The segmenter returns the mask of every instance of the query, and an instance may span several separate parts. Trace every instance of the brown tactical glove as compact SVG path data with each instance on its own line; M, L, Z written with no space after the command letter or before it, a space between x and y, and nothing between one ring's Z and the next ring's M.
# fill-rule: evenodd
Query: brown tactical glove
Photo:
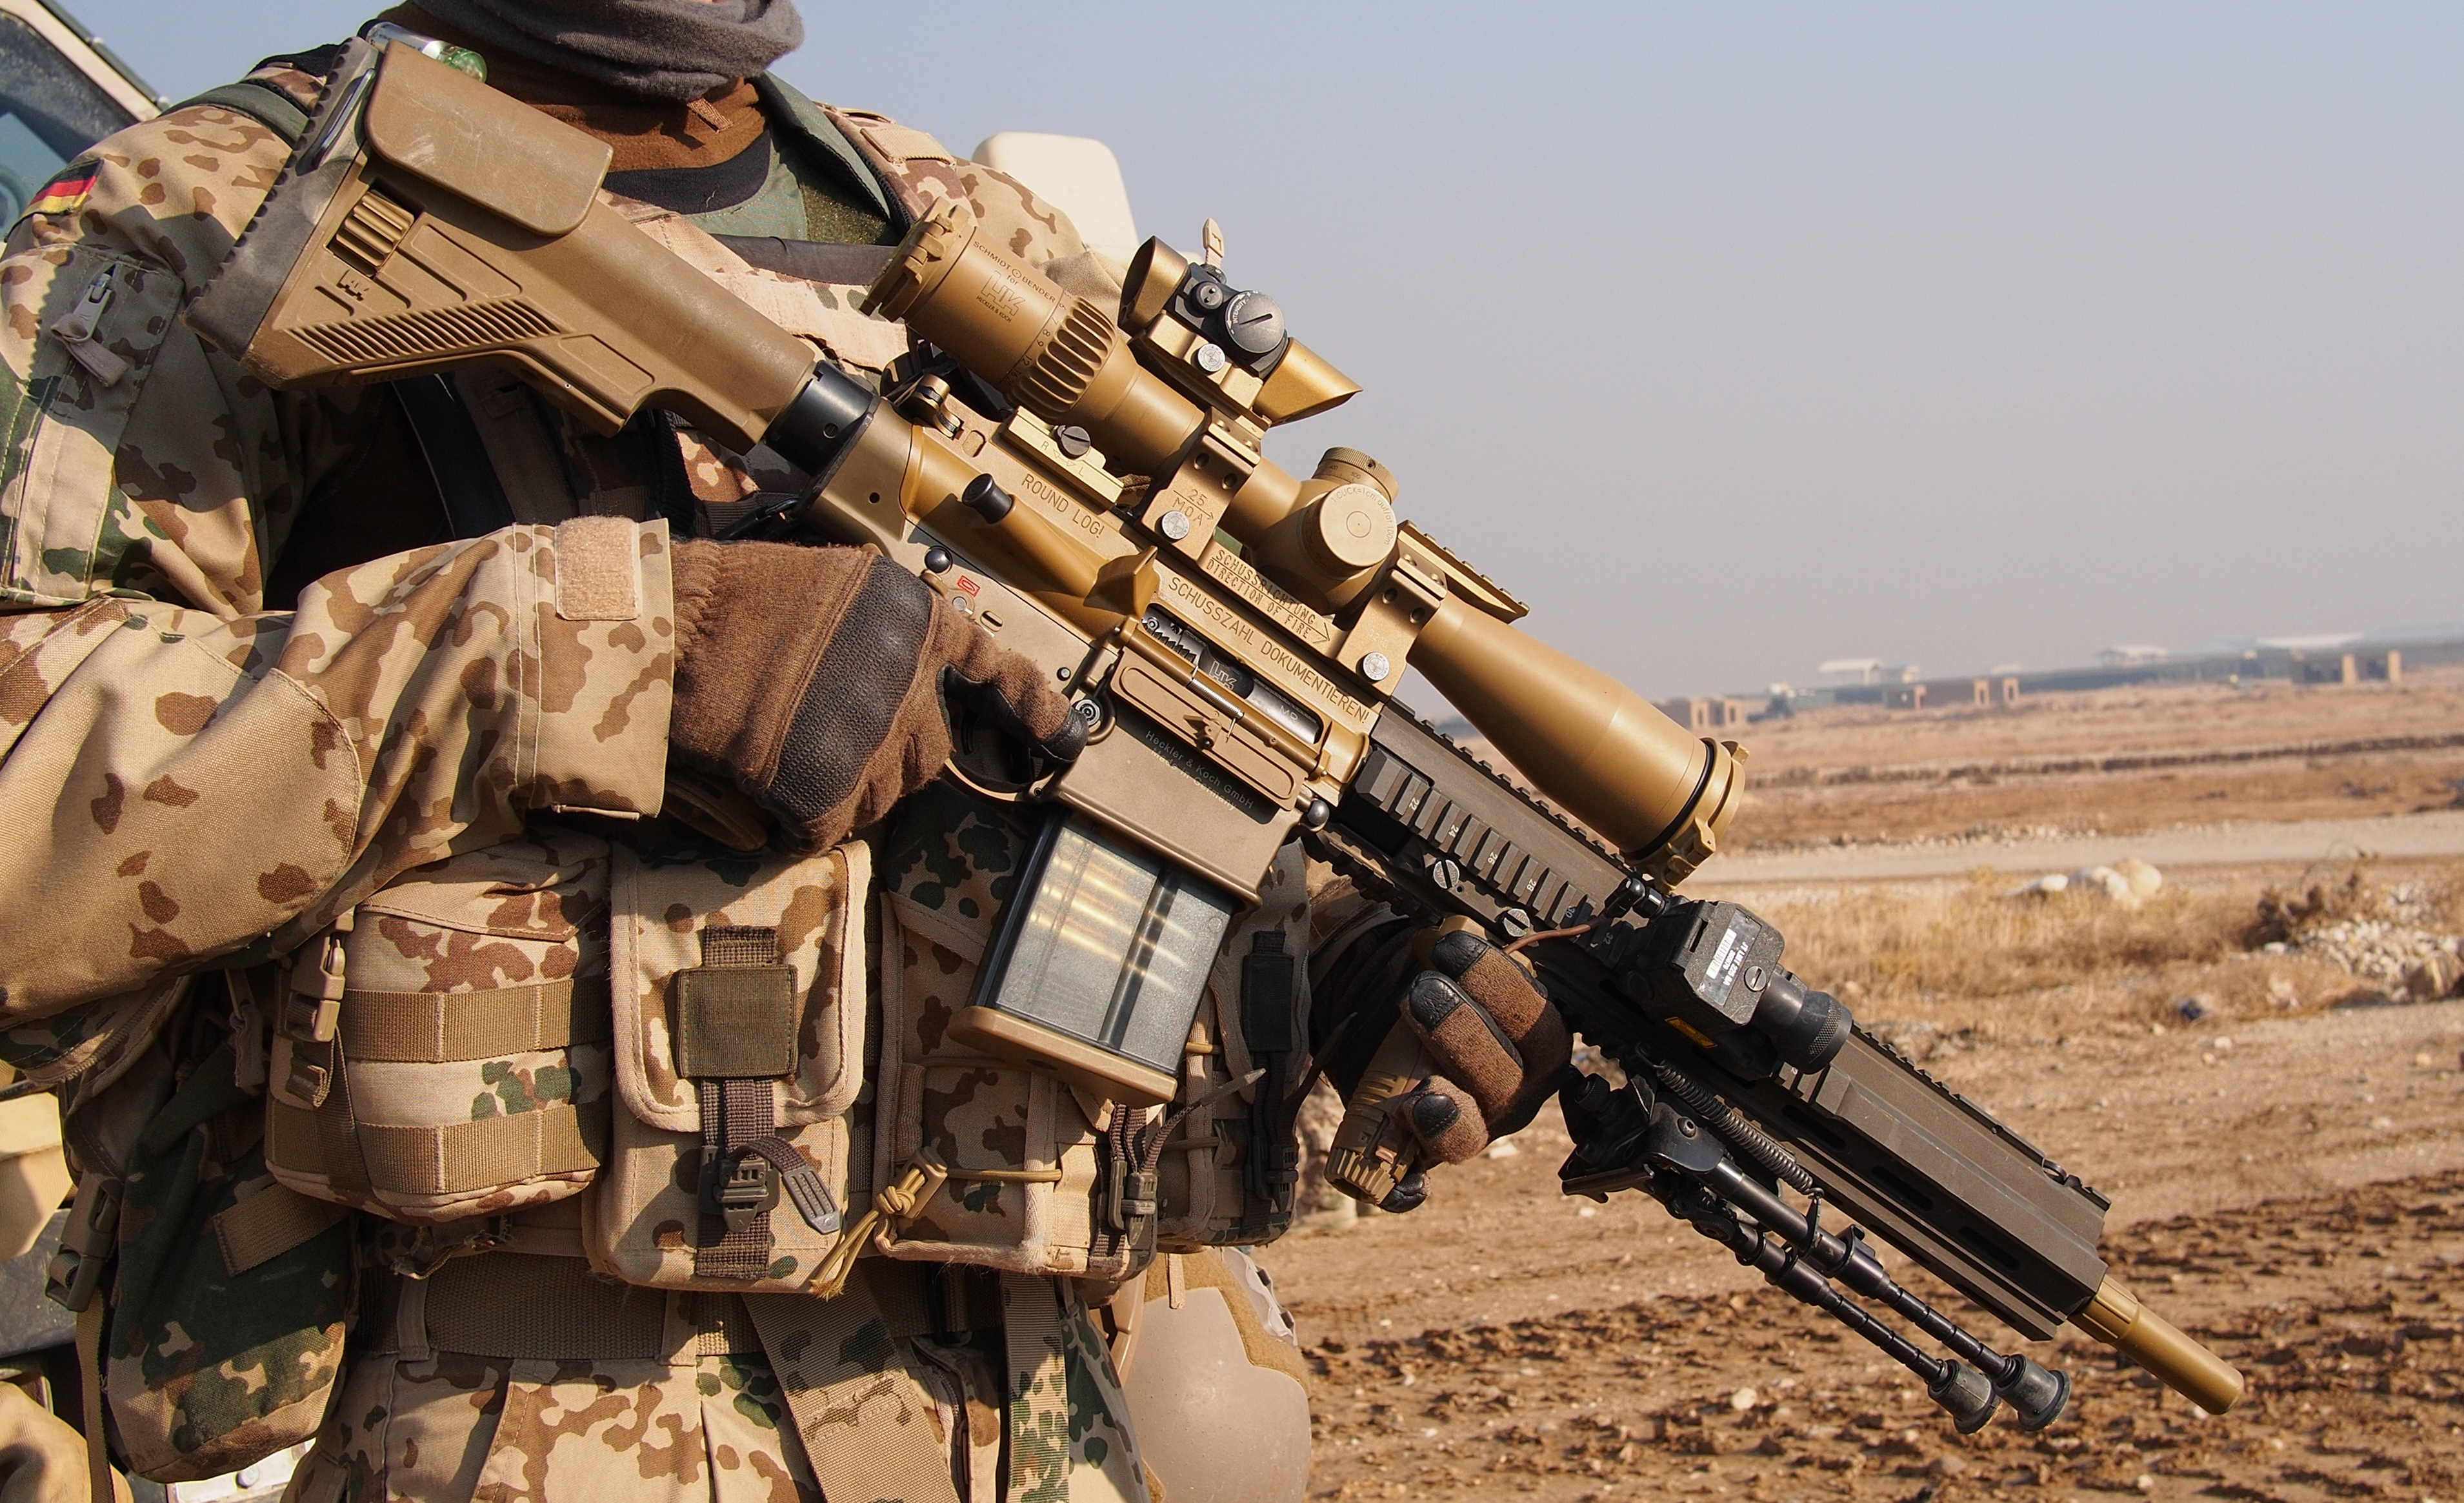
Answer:
M999 744L990 763L1028 776L1036 766L1073 761L1084 743L1086 728L1042 669L996 644L980 626L956 611L913 575L869 550L693 540L674 544L677 652L670 745L686 759L721 773L786 825L793 840L808 850L833 845L937 776L954 752L954 738Z
M1435 1072L1405 1105L1404 1120L1434 1160L1459 1163L1529 1123L1542 1103L1551 1098L1571 1062L1571 1032L1563 1017L1519 961L1468 933L1452 933L1430 945L1427 968L1415 979L1401 1001L1401 1017L1420 1039Z
M1469 933L1418 934L1410 921L1391 919L1361 931L1312 964L1312 986L1320 1005L1312 1025L1313 1045L1347 1106L1330 1151L1329 1182L1367 1203L1397 1213L1414 1209L1426 1199L1425 1165L1462 1161L1528 1124L1571 1069L1571 1028L1522 962Z

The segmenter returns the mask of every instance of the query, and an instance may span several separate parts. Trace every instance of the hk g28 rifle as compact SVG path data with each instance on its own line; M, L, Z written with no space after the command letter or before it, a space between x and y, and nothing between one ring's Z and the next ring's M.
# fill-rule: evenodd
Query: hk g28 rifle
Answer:
M2238 1397L2240 1377L2132 1298L2098 1256L2105 1200L1979 1109L1938 1085L1784 968L1782 936L1742 907L1681 898L1674 889L1714 851L1738 801L1742 752L1688 734L1613 679L1520 632L1521 604L1395 512L1396 477L1365 454L1335 448L1304 478L1264 457L1267 429L1334 408L1357 388L1288 332L1274 301L1153 240L1137 254L1117 310L1071 296L945 210L917 222L870 287L868 305L928 342L880 390L785 335L597 199L608 149L398 40L354 43L263 209L188 320L273 387L410 377L487 361L513 365L579 419L611 433L645 407L668 409L741 452L765 444L815 478L771 513L827 539L877 547L1055 675L1091 730L1086 753L1059 773L962 759L960 774L1045 810L1045 829L954 1035L1143 1106L1164 1102L1214 955L1283 844L1296 837L1400 910L1525 948L1577 1029L1624 1069L1625 1086L1587 1077L1563 1097L1578 1146L1562 1173L1569 1194L1639 1186L1786 1290L1848 1324L1918 1374L1964 1430L2006 1402L2030 1426L2059 1412L2067 1380L1988 1346L1891 1280L1861 1238L1879 1237L2032 1338L2074 1321L2214 1412ZM1417 1199L1419 1174L1395 1107L1425 1073L1410 1033L1386 1039L1340 1130L1331 1174L1362 1198L1398 1207ZM1470 758L1392 697L1406 664L1419 670L1562 814ZM1951 1353L1933 1358L1867 1307L1889 1310Z

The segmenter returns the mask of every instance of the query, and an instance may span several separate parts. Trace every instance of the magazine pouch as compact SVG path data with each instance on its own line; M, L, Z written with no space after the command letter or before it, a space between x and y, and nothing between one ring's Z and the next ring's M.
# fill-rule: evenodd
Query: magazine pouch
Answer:
M602 838L547 828L405 873L296 955L287 986L274 1002L265 1156L273 1175L294 1190L398 1220L428 1224L496 1214L574 1195L590 1183L607 1152L610 1085L606 905L611 848Z
M866 991L863 902L870 878L869 847L857 841L811 857L724 852L683 857L617 851L611 890L616 1094L612 1154L584 1231L593 1264L630 1284L665 1288L784 1293L802 1288L839 1241L849 1195L851 1118L863 1082Z
M1108 1224L1099 1202L1120 1184L1132 1137L1160 1114L1123 1107L1066 1082L1052 1070L1027 1058L992 1055L950 1036L949 1024L976 994L979 966L1020 879L1041 821L1012 807L970 796L944 780L907 801L893 821L886 848L880 912L882 952L879 1124L873 1146L875 1177L885 1185L924 1154L947 1168L947 1178L897 1230L875 1241L892 1258L1101 1280L1123 1279L1141 1255L1124 1227Z

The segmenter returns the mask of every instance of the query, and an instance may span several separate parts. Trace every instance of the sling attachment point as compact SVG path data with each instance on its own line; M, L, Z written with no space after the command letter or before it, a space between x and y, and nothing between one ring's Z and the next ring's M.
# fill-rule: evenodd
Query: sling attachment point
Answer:
M1289 1219L1299 1181L1299 1140L1289 1129L1300 1101L1290 1079L1302 1055L1295 1016L1299 959L1287 952L1284 933L1267 929L1255 935L1250 955L1243 957L1241 979L1242 1026L1251 1057L1265 1072L1250 1105L1248 1144L1243 1165L1248 1193L1243 1219L1243 1231L1255 1241L1270 1240Z

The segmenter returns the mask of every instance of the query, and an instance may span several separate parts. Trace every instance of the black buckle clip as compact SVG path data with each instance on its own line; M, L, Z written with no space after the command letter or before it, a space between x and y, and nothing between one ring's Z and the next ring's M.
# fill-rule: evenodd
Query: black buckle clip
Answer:
M722 1171L715 1177L712 1200L731 1233L745 1227L758 1216L775 1207L780 1197L779 1177L771 1165L758 1155L739 1152L723 1161Z
M82 1313L94 1298L103 1274L117 1254L117 1226L121 1216L122 1190L121 1181L93 1174L78 1185L57 1251L46 1267L46 1295L72 1313Z

